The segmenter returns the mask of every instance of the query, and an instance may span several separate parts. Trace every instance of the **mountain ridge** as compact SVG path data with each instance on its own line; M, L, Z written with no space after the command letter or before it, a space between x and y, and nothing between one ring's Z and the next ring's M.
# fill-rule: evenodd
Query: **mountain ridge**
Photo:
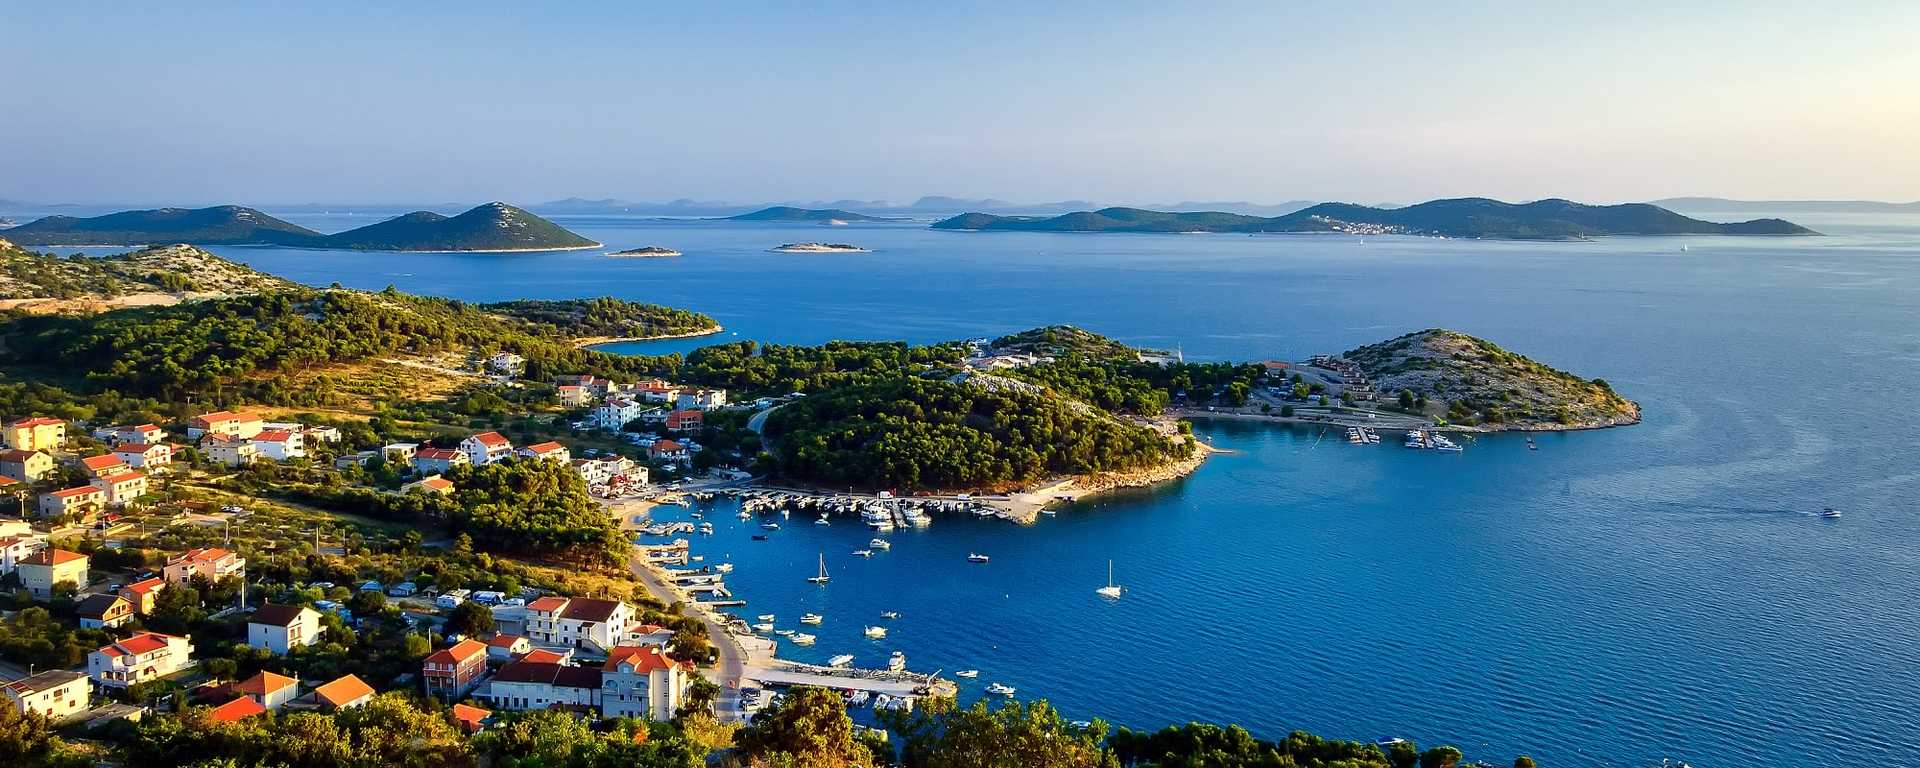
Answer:
M292 224L252 208L229 205L195 209L167 208L124 211L83 218L55 215L4 230L8 239L21 246L136 246L181 243L195 245L266 245L320 249L418 251L538 251L596 247L600 245L522 209L500 202L490 202L451 217L428 211L415 211L362 227L328 235Z

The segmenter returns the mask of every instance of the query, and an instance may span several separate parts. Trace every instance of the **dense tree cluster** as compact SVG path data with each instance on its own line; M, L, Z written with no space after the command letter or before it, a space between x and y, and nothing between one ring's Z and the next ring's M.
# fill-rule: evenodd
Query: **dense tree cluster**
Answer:
M565 300L524 300L485 304L480 307L487 311L524 320L541 328L540 335L559 337L648 337L709 331L719 327L712 318L700 313L648 303L631 302L608 297L589 299Z
M500 349L527 357L530 376L556 370L628 377L670 372L678 366L677 358L625 357L575 348L564 339L535 335L541 327L515 322L458 301L405 295L391 289L374 294L343 290L295 291L242 296L162 307L127 309L81 317L22 317L4 325L9 363L84 371L95 388L172 401L192 399L220 401L241 397L273 403L291 394L270 388L275 379L255 374L294 371L388 355Z
M817 346L760 345L750 340L736 343L706 346L689 354L681 378L697 384L727 388L742 394L780 395L794 392L811 393L842 385L862 383L879 378L919 372L937 366L955 366L965 357L965 345L954 343L916 347L902 342L870 342L836 341Z
M1153 415L1162 412L1176 396L1196 402L1213 402L1216 398L1223 404L1237 406L1243 404L1263 373L1261 366L1235 363L1177 363L1162 365L1125 358L1070 355L1012 371L1013 376L1045 385L1107 410Z
M575 555L583 561L614 565L624 562L628 546L614 518L591 497L581 476L565 463L543 460L508 460L481 466L457 467L445 476L456 485L452 522L456 530L469 534L477 546L496 551Z
M1192 450L1190 443L1178 443L1151 429L1127 423L1079 403L1048 392L978 386L912 378L892 378L834 389L784 406L769 417L765 431L774 440L777 469L786 476L823 485L907 489L971 489L1009 486L1055 475L1134 469L1158 464Z

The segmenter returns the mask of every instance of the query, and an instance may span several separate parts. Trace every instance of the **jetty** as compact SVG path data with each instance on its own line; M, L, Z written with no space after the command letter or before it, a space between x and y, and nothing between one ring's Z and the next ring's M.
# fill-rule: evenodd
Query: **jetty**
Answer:
M873 695L885 694L892 697L909 699L922 696L953 696L958 690L953 683L931 674L873 669L828 667L766 657L746 666L741 677L770 686L813 686L848 692L865 691Z

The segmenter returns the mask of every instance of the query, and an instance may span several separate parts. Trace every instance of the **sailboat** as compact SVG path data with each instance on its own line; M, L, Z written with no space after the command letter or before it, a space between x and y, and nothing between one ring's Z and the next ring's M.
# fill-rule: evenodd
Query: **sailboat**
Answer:
M1109 561L1109 575L1107 585L1095 591L1100 596L1112 599L1118 599L1123 593L1123 589L1113 583L1113 564L1111 558Z
M830 578L824 564L824 553L820 553L818 576L808 578L809 582L817 584L825 584L829 582Z

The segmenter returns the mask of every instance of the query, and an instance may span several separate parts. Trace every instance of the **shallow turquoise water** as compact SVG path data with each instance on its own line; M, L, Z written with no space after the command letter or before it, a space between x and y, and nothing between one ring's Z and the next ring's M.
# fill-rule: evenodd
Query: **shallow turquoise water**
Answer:
M1646 765L1670 756L1701 766L1909 764L1919 760L1920 530L1914 515L1920 334L1920 228L1912 218L1868 217L1806 222L1834 236L1808 239L1648 238L1577 244L1493 243L1396 238L970 234L891 224L832 228L582 218L559 221L617 249L658 243L687 252L677 260L608 260L594 254L394 255L232 248L222 253L309 283L399 288L475 300L610 294L707 311L741 337L804 344L835 338L953 339L1064 321L1199 359L1289 357L1334 351L1432 325L1466 330L1583 375L1602 376L1646 408L1642 427L1543 437L1540 452L1499 436L1452 455L1350 445L1303 430L1202 423L1200 433L1233 450L1182 482L1078 506L1029 530L963 518L893 535L895 550L866 561L847 554L872 535L847 520L826 529L799 522L758 544L725 513L710 516L722 530L699 550L740 564L729 581L757 613L825 612L819 646L785 651L806 659L853 651L870 664L901 648L915 669L982 669L974 690L996 680L1053 700L1070 714L1147 727L1189 719L1234 720L1267 737L1298 727L1353 739L1392 736L1461 744L1472 757L1501 761L1524 751L1553 766ZM796 255L765 252L781 242L831 239L875 248L872 254ZM860 640L858 627L889 608L904 613L887 642ZM1095 597L1109 557L1132 593L1115 604ZM823 590L803 581L823 551L837 578ZM705 339L623 346L630 351L689 350ZM1847 511L1837 522L1809 516L1828 504ZM330 232L347 223L288 217ZM963 562L974 549L994 556L985 567Z

